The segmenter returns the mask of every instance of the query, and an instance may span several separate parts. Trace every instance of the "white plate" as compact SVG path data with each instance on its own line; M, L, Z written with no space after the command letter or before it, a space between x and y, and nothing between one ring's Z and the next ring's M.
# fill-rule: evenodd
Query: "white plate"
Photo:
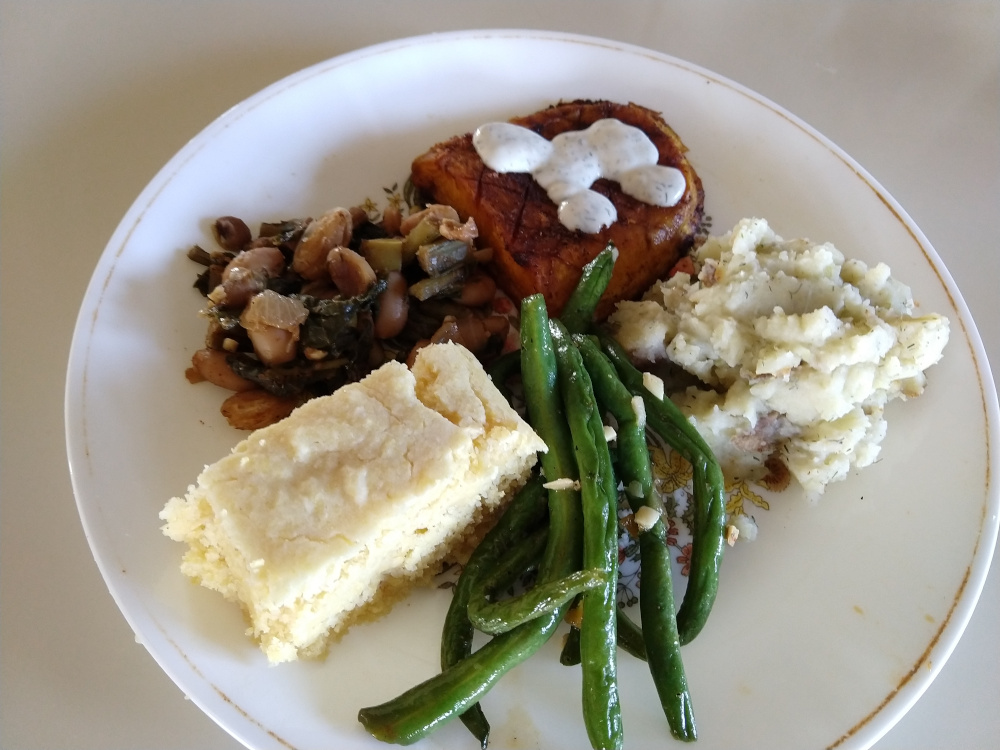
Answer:
M923 309L949 315L953 337L923 397L889 407L889 434L879 463L831 489L815 508L790 491L759 516L760 540L728 553L715 613L704 633L684 650L703 748L867 748L896 722L937 674L968 622L988 569L997 534L998 412L994 386L975 326L950 276L918 228L866 172L829 141L785 111L731 81L665 55L605 40L543 32L481 31L409 39L366 49L316 65L265 89L212 123L163 168L127 213L98 264L81 310L69 364L66 413L71 471L86 534L107 584L138 638L187 695L235 737L252 748L375 748L356 720L358 708L383 701L436 671L438 632L448 593L419 591L379 622L354 629L324 662L270 666L247 638L238 608L183 578L177 569L182 547L160 535L160 508L240 438L218 415L222 391L188 385L182 372L204 333L187 246L210 242L209 222L228 213L255 222L301 216L358 201L406 178L411 158L435 142L490 120L528 112L560 99L583 97L634 101L661 111L685 141L704 183L715 231L725 231L742 216L764 216L780 234L832 241L849 256L889 262L896 276L910 285ZM588 745L579 717L578 674L557 664L557 643L505 677L484 703L494 726L491 748L580 748ZM671 744L643 664L622 657L620 670L627 748ZM475 747L457 721L420 745L427 748Z

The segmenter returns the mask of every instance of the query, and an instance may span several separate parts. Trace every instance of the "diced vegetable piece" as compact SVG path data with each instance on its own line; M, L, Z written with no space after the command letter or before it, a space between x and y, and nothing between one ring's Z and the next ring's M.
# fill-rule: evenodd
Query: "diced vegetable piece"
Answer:
M459 266L439 276L425 278L411 285L409 290L410 295L422 302L434 297L459 294L468 273L468 268L464 266Z
M403 238L372 238L363 240L360 246L361 254L368 262L376 273L386 274L392 271L401 271L403 266Z
M414 258L419 247L423 245L432 243L440 238L439 222L428 216L423 219L407 234L402 243L403 258L405 264Z
M469 255L469 246L464 242L457 240L446 240L444 241L421 245L416 252L416 258L422 269L430 276L436 276L444 273L463 263Z

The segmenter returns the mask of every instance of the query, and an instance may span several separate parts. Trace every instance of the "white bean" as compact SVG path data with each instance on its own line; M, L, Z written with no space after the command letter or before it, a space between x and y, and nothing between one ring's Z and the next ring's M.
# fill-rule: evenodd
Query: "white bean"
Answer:
M259 358L265 365L272 366L282 364L295 358L297 347L297 333L273 326L264 326L248 331L248 335Z

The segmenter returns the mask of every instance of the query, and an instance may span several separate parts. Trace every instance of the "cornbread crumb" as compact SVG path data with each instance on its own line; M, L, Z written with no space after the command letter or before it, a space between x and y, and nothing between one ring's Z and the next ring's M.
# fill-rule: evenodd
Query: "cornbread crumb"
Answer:
M249 631L273 664L323 654L330 639L341 636L352 623L382 615L417 583L430 580L450 553L467 551L470 536L501 504L506 492L525 481L545 444L506 402L472 354L456 344L440 344L422 348L411 370L391 361L361 381L305 403L284 420L250 434L224 458L206 468L185 496L171 499L160 514L166 536L189 545L181 564L182 573L242 606L250 623Z

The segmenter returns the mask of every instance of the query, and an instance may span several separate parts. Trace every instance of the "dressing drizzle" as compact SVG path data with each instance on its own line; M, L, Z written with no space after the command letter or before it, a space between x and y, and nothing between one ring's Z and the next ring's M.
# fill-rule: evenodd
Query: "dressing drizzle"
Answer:
M647 204L665 207L676 205L686 190L684 174L675 168L658 165L658 149L643 131L613 118L597 120L585 130L563 132L550 141L527 128L505 122L493 122L482 125L473 134L473 146L486 165L498 172L530 173L557 206L559 219L568 229L594 234L617 220L617 210L608 198L589 188L598 178L617 180L623 192Z

